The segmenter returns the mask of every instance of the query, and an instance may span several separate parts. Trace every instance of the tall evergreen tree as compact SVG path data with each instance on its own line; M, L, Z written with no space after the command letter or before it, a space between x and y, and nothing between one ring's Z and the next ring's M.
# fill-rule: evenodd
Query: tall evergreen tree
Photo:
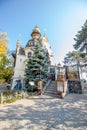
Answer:
M30 81L32 81L36 84L34 85L37 85L37 81L40 79L42 79L44 83L45 82L46 82L48 75L48 68L50 63L49 60L48 52L46 48L43 48L43 46L40 39L38 40L37 40L35 45L33 49L32 47L32 54L28 59L26 66L25 73L25 87L26 85L28 86Z

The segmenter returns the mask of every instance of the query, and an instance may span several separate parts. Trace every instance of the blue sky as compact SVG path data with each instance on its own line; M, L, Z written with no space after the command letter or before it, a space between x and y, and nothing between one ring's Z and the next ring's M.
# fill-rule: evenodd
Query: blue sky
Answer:
M19 36L20 34L21 43L24 47L25 46L28 40L31 39L30 33L31 34L33 28L37 25L38 25L43 36L44 32L45 31L50 44L52 49L53 55L53 64L57 64L60 62L62 62L64 57L68 52L73 50L73 45L75 42L73 39L79 30L81 30L81 27L85 22L87 18L87 0L0 0L0 31L4 31L8 33L8 38L9 36L10 41L8 44L8 46L10 50L14 50L16 47L16 43Z

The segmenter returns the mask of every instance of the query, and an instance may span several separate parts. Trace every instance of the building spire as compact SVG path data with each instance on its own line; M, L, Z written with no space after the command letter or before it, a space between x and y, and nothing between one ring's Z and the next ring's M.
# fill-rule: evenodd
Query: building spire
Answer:
M46 37L46 28L44 28L44 35L42 36Z
M16 45L16 53L19 54L20 46L21 46L21 42L19 38L18 39Z
M21 35L22 34L19 34L17 42L17 46L19 47L21 43L20 39Z
M43 37L46 37L46 33L45 31Z
M21 41L20 43L20 39L18 39L17 42L16 46L19 47L20 47Z

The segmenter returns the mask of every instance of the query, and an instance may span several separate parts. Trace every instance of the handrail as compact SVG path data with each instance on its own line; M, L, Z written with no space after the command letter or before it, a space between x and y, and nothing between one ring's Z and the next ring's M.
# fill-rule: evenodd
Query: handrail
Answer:
M43 95L46 89L50 83L51 81L51 79L49 80L48 81L44 87L41 93L41 95Z

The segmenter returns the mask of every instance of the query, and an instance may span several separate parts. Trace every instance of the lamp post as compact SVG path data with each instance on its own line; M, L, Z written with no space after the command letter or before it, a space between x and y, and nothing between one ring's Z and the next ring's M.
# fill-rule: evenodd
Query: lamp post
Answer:
M87 43L85 43L86 53L87 55Z
M57 66L58 66L58 72L60 75L60 72L61 64L59 62Z
M84 46L86 49L86 55L87 53L87 37L85 40Z
M80 61L78 59L77 64L77 68L78 74L78 78L80 81L80 74L79 70L80 66Z
M64 64L65 70L65 78L68 79L68 74L67 69L68 65L67 67L67 62L66 58L64 62L65 66Z

